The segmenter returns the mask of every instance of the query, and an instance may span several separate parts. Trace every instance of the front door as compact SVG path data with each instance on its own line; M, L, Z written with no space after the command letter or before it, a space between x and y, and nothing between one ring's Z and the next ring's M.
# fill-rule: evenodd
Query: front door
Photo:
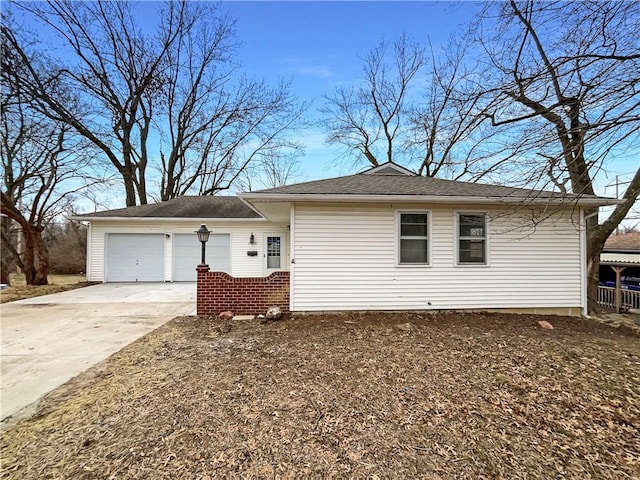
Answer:
M286 233L266 233L264 237L264 268L265 277L275 271L286 270Z

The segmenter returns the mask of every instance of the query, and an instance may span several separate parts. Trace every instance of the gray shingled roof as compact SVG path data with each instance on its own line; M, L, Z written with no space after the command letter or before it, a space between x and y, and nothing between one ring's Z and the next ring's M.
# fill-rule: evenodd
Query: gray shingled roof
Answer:
M101 218L105 217L112 218L195 218L204 219L208 218L229 219L252 219L261 218L259 214L249 207L239 197L225 196L182 196L168 201L157 203L85 214L75 216L79 218Z
M516 199L525 198L542 198L547 199L578 198L578 196L569 194L565 195L555 192L534 190L476 183L471 183L418 176L377 174L373 175L356 174L347 176L295 184L269 189L250 192L247 197L253 194L264 195L274 194L311 195L385 195L394 196L398 195L472 197ZM586 195L579 198L600 198L592 195Z

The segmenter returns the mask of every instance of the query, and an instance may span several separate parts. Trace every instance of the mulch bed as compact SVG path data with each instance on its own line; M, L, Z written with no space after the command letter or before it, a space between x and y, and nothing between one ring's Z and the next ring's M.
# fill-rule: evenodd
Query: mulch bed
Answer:
M210 318L186 317L175 319L47 395L33 417L19 421L2 432L2 478L29 479L69 478L166 479L203 479L232 476L254 478L356 477L379 478L638 478L640 474L640 339L591 321L570 318L499 314L393 314L359 314L304 316L267 324L254 321L225 322ZM545 318L556 328L545 331L536 323Z

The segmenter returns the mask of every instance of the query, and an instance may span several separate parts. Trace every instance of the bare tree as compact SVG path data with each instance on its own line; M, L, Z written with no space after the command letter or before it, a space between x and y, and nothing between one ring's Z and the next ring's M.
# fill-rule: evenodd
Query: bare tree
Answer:
M476 180L497 170L512 152L496 146L494 132L486 131L486 110L490 102L479 87L481 81L477 66L470 64L467 53L468 35L452 38L447 46L437 51L429 44L429 50L403 36L391 46L384 40L363 59L364 76L360 84L336 88L333 94L325 96L326 103L322 110L328 120L329 142L345 145L349 154L355 153L358 160L364 159L374 166L387 160L413 167L421 175Z
M141 6L131 2L73 2L66 0L51 0L47 2L21 3L16 7L32 15L54 32L70 52L68 61L52 64L46 78L30 67L22 80L25 89L29 89L40 111L56 121L65 122L97 147L118 173L124 186L127 206L147 203L149 197L157 197L150 187L154 182L159 188L158 199L167 199L186 193L210 194L229 187L240 172L263 150L292 147L284 136L299 117L301 110L289 93L289 86L285 83L271 89L261 82L243 79L237 72L234 21L219 14L215 4L203 2L167 1L158 16L160 20L154 35L140 29ZM79 104L71 104L50 87L48 78L62 78L78 92ZM29 56L23 41L12 29L3 27L3 32L14 50L26 60Z
M9 285L11 281L10 276L15 262L14 260L14 256L9 249L13 247L15 249L14 233L12 230L12 222L9 217L2 215L0 218L0 232L2 240L1 243L2 247L0 250L0 284Z
M277 165L266 160L291 155L298 155L302 150L301 145L289 138L289 134L302 126L301 117L305 107L297 104L295 99L290 95L288 84L282 84L271 88L259 81L243 79L232 89L210 85L197 104L180 109L180 114L167 128L171 133L170 151L166 156L162 153L162 174L161 197L164 200L193 191L203 195L211 195L230 188L243 172L255 164L258 168L266 164ZM192 115L195 108L203 110L203 115Z
M21 235L24 241L22 251L18 251L9 229L2 229L2 252L8 252L24 273L28 285L46 285L49 266L49 253L42 236L46 223L56 216L72 201L74 193L87 186L81 180L86 161L79 142L70 135L68 126L53 122L36 114L20 101L19 94L13 91L10 99L3 94L1 115L0 155L2 167L1 213L19 225Z
M431 177L440 176L455 179L477 180L500 171L500 167L506 163L513 154L513 150L496 141L496 132L491 130L486 119L486 114L491 105L491 99L486 96L481 86L483 75L478 65L471 64L467 50L470 45L468 37L464 35L451 38L446 47L439 50L437 55L431 46L429 60L425 67L425 81L410 112L409 122L405 127L409 133L406 154L411 159L417 159L417 170L419 174Z
M2 35L0 114L0 158L2 167L1 198L1 212L3 216L2 243L3 254L8 252L10 256L24 272L28 285L47 284L48 266L48 251L42 236L46 223L66 209L76 193L88 186L91 151L81 137L73 134L73 130L68 124L50 119L36 109L29 91L23 89L21 79L27 68L34 68L35 62L31 57L26 59L14 49L9 37ZM23 243L21 251L17 249L8 219L18 224ZM52 79L50 87L71 98L64 83ZM3 18L3 27L9 19Z
M425 63L425 53L423 47L403 36L391 45L383 39L363 60L363 82L358 85L336 87L333 93L324 97L325 105L321 110L327 120L328 142L345 145L349 154L356 153L359 159L362 154L368 163L374 166L387 161L401 160L405 132L404 128L408 111L408 96L411 85Z
M161 92L160 121L156 123L161 140L161 178L160 199L165 200L191 192L211 194L228 189L243 171L266 157L280 156L291 150L299 150L299 145L288 139L288 133L301 125L300 119L305 106L298 105L290 93L290 85L284 82L272 88L260 81L247 78L239 74L239 66L235 60L234 23L229 17L209 15L210 22L195 22L188 36L180 36L168 51L163 70L165 78Z
M491 91L495 94L495 105L489 113L493 125L503 128L508 126L519 132L520 149L527 154L518 167L525 181L549 182L562 191L570 191L576 194L594 194L594 178L613 156L623 155L630 159L629 169L637 169L622 198L622 202L605 221L598 223L597 210L587 214L589 295L591 309L595 308L600 254L606 240L631 209L640 191L640 169L637 162L640 146L637 141L640 124L640 55L638 48L640 25L640 2L559 2L511 1L507 3L489 4L486 18L497 22L495 30L481 39L493 68L495 85Z
M236 186L240 191L247 192L258 189L279 187L287 184L299 178L300 174L298 161L299 151L294 151L286 155L262 155L260 159L248 167L237 180Z
M30 61L33 55L23 48L24 41L5 23L2 27L2 36L15 53L21 57L25 66L20 85L34 100L36 109L54 121L66 123L97 147L115 168L122 178L128 206L147 202L145 171L149 162L147 145L152 112L150 106L144 107L142 103L145 95L159 86L159 69L168 48L189 25L184 3L168 3L163 15L163 24L156 37L147 36L141 33L129 2L73 2L65 0L54 0L47 2L21 3L16 6L30 13L54 32L70 52L70 61L58 60L50 64L46 74ZM62 80L78 93L78 102L69 102L69 98L52 87L52 79Z
M45 241L49 250L50 256L50 269L52 273L59 274L69 274L76 275L85 272L86 266L87 242L87 233L88 227L83 223L66 219L62 221L49 222L44 232ZM70 210L67 216L75 214L74 210Z

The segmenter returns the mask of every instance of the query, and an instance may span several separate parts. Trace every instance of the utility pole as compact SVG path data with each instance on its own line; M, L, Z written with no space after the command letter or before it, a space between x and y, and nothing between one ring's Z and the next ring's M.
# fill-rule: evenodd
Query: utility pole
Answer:
M608 187L616 186L615 187L615 198L619 200L619 186L623 185L627 185L631 183L631 181L627 181L621 182L619 179L619 175L615 175L615 182L605 185L605 192ZM619 223L616 227L615 235L619 235L620 231L620 225ZM633 219L640 219L640 217L625 217L630 220Z

